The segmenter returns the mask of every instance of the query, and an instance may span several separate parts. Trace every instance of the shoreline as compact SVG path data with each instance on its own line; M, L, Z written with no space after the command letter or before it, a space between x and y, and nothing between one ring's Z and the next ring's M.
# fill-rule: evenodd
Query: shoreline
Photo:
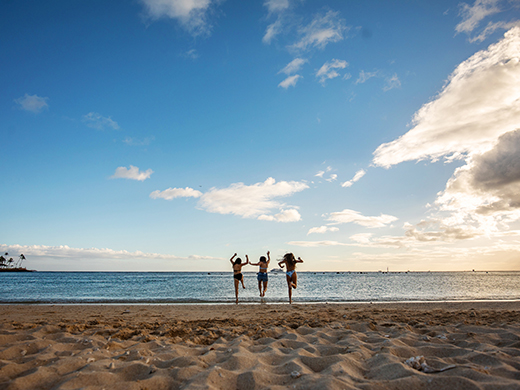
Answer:
M98 301L92 302L0 302L0 307L5 306L107 306L200 306L237 306L233 299L226 302L151 302L123 302L125 301L109 302ZM444 304L499 303L520 303L520 299L512 298L514 299L478 299L456 300L421 300L369 301L319 301L303 302L293 301L292 305L300 306L313 305L382 305L431 304ZM290 305L287 301L281 300L279 301L243 301L239 302L238 306L255 306Z
M377 390L409 388L434 389L444 388L473 389L520 388L520 305L518 301L482 302L459 302L303 304L268 304L259 309L259 304L219 305L96 305L0 305L0 390L15 390L29 388L84 389L221 389L226 388L249 389L350 389Z

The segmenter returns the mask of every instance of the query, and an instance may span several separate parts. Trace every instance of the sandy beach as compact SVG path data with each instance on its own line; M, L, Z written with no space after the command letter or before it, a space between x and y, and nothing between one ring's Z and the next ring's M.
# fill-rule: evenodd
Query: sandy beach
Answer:
M0 305L0 389L325 389L520 389L520 302L444 302L440 303L248 305Z

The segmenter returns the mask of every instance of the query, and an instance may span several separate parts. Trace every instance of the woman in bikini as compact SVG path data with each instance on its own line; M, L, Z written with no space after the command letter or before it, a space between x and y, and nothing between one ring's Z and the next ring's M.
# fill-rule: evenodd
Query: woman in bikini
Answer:
M234 279L234 283L236 300L236 304L238 304L238 297L239 285L240 281L242 284L242 286L245 290L245 287L243 277L241 270L243 266L248 264L249 262L248 255L246 255L246 261L243 265L242 263L242 259L238 258L234 261L232 260L238 255L235 253L230 260L231 263L233 268L234 276L233 274Z
M268 282L268 268L270 261L270 253L268 250L267 255L267 260L265 256L261 256L258 263L249 263L254 266L259 266L259 271L257 275L259 292L260 292L260 297L264 297ZM262 284L263 286L263 292L262 289Z
M282 269L284 264L286 265L286 278L288 286L289 302L292 303L292 288L297 288L297 276L295 268L296 268L296 263L302 263L303 261L299 256L297 260L292 253L288 253L284 255L283 260L278 263L278 264Z

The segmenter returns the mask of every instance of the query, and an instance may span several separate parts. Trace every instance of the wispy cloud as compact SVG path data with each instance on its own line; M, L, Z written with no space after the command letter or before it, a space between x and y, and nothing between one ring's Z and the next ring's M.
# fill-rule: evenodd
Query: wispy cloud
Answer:
M269 44L283 31L284 27L285 13L289 9L290 5L289 0L268 0L264 2L264 6L268 9L268 18L276 17L276 20L270 24L268 26L264 35L262 39L263 43Z
M401 86L401 82L398 77L397 74L394 74L394 75L390 77L385 80L385 86L383 87L383 91L385 91L385 92L396 88L400 88Z
M212 6L218 1L206 0L140 0L144 6L148 17L153 20L157 20L163 18L169 18L177 20L181 25L185 29L195 36L209 34L212 27L208 20L208 15Z
M317 14L308 25L299 28L299 33L301 37L298 41L289 47L291 50L298 51L304 51L313 48L323 49L330 43L338 42L344 39L344 33L349 30L343 19L339 17L339 12L329 11L325 14Z
M316 227L309 229L307 235L312 234L323 234L327 232L334 232L339 230L339 228L331 226L319 226L321 227Z
M267 28L262 40L265 44L270 44L273 39L282 32L283 25L281 20L276 20L276 21L270 24Z
M335 181L337 180L337 176L339 175L335 174L331 174L329 178L325 179L326 181L331 182Z
M378 71L370 72L366 72L363 70L361 70L359 74L358 78L355 82L355 84L362 84L369 80L369 79L380 76L380 72Z
M33 258L44 258L67 259L75 260L96 259L162 259L166 260L189 259L219 259L215 258L195 255L186 257L181 257L167 254L149 253L138 251L131 252L124 250L115 250L107 248L76 248L65 245L56 246L36 245L14 245L0 244L0 252L23 253L29 260Z
M290 4L289 0L267 0L264 2L264 6L268 9L269 14L278 13L282 12L288 9L290 5Z
M308 184L293 181L289 182L285 181L276 182L274 178L269 178L264 182L248 185L241 183L235 183L226 188L212 188L204 194L188 187L184 189L171 188L164 191L155 191L150 194L153 199L160 198L170 200L179 197L191 197L200 198L196 207L209 212L223 214L231 214L247 218L255 218L261 220L284 222L299 221L301 217L295 206L288 206L274 199L290 196L307 188Z
M459 16L462 16L462 21L455 27L456 33L467 33L469 42L482 42L491 34L500 29L508 30L520 24L519 20L501 20L493 22L489 21L484 29L472 36L470 35L479 30L482 21L492 15L504 12L509 8L503 6L504 1L500 0L477 0L471 5L464 3L460 4ZM517 0L512 0L511 2L517 2Z
M480 23L486 17L497 13L501 11L497 4L498 4L499 0L476 0L473 5L469 5L466 3L461 3L459 15L462 17L462 21L455 27L456 32L459 33L463 32L468 33L472 32Z
M99 130L104 130L107 128L111 128L116 130L120 129L119 124L110 118L112 117L105 117L98 113L94 112L90 112L82 117L82 121L89 127Z
M301 216L297 210L295 209L290 209L288 210L281 210L281 212L273 215L267 215L263 214L258 217L258 220L272 221L281 222L295 222L301 220Z
M329 166L324 170L318 171L318 173L314 175L317 177L323 178L323 175L326 173L331 171L332 169L333 168Z
M150 198L155 199L160 199L171 200L177 198L187 198L189 197L198 198L202 196L202 192L193 189L188 187L184 188L169 188L165 190L161 191L158 190L154 191L150 194Z
M357 171L352 179L341 184L341 186L346 188L350 187L356 182L360 180L366 173L367 172L363 169Z
M110 178L115 179L121 178L140 181L143 181L149 178L153 172L153 170L149 169L145 171L140 171L138 167L130 165L130 168L122 167L118 167L115 172Z
M185 58L188 58L194 60L198 59L199 57L199 55L196 49L191 49L181 55Z
M352 223L358 224L358 225L370 228L378 228L386 226L399 219L390 215L382 214L379 216L364 216L360 213L356 211L348 209L344 210L339 212L335 212L328 214L327 220L335 224Z
M319 78L320 83L324 84L326 80L332 79L340 76L336 69L342 69L346 68L349 64L343 60L333 59L333 60L325 63L316 73L316 77Z
M308 62L306 59L299 58L295 58L288 64L282 69L277 74L284 73L287 75L290 75L295 73L299 71L304 64Z
M45 110L49 107L48 103L49 97L41 97L37 95L30 95L26 93L24 96L14 100L14 102L18 105L20 109L31 112L36 114L40 113Z
M145 146L150 145L151 142L155 140L155 136L149 136L151 137L146 137L142 139L139 139L130 137L126 137L123 141L125 144L133 146Z
M297 74L296 75L290 76L285 79L281 82L280 82L278 86L283 88L286 89L287 89L292 86L292 87L296 86L297 82L303 76L301 76Z

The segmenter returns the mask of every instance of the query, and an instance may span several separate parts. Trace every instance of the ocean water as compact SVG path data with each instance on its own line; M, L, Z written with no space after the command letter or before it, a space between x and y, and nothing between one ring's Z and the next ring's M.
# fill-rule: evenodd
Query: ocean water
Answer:
M234 303L234 287L232 272L33 272L29 273L0 273L0 303L133 303L137 304L160 303ZM520 272L423 272L391 273L367 272L363 273L299 272L298 277L298 288L293 291L293 301L302 303L335 302L370 302L462 300L520 300ZM284 273L270 273L267 294L262 300L259 296L256 273L244 273L246 289L240 288L239 298L241 302L254 303L276 303L288 301L287 285Z

